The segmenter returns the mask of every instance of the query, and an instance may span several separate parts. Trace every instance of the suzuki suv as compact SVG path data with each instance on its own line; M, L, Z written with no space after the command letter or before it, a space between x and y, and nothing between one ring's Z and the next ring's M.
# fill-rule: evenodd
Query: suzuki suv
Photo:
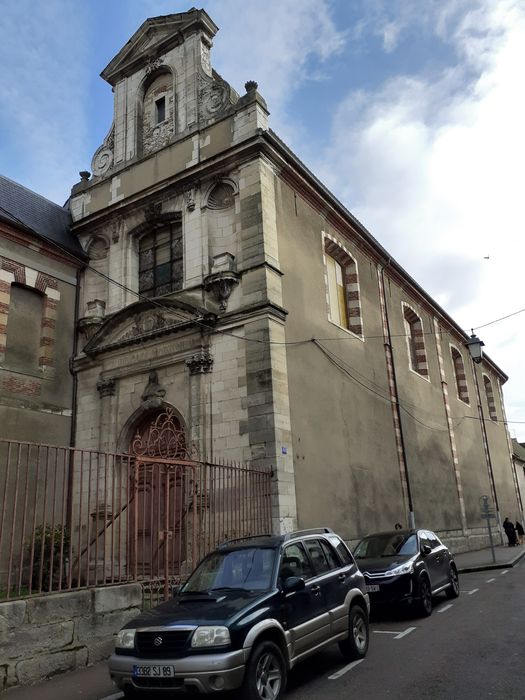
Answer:
M261 536L226 542L206 557L172 599L132 620L117 635L115 652L109 660L110 676L126 697L134 697L156 689L187 690L208 693L239 688L248 700L278 700L285 690L288 671L299 662L331 643L337 642L344 657L349 660L364 658L367 652L369 639L368 619L369 605L364 579L344 542L328 528L272 536Z

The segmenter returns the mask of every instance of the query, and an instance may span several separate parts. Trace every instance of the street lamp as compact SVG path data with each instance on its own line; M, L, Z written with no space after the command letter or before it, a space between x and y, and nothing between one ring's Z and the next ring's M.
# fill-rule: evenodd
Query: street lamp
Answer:
M476 367L472 366L476 390L481 429L488 469L490 483L496 509L497 519L501 540L503 544L503 537L501 529L501 518L497 496L491 458L483 408L477 374ZM470 338L465 344L468 350L473 363L479 364L483 358L483 353L482 348L485 344L472 332Z
M469 339L466 343L468 349L471 357L474 362L478 364L482 361L483 357L483 353L482 348L485 344L472 331L472 333Z

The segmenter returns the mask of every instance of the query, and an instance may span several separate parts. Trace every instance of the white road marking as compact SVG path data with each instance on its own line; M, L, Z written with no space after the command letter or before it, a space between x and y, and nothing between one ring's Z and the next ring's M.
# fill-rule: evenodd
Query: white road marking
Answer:
M464 590L463 593L465 593L469 595L473 595L475 593L479 591L479 589L477 588L474 589L470 591L468 591Z
M400 639L407 635L416 629L416 627L410 627L405 630L401 632L385 630L373 630L373 633L385 634L389 634L394 635L394 639Z
M496 580L495 578L490 578L492 579L488 579L486 582L486 583L490 583Z
M451 603L444 606L438 610L437 609L437 613L441 613L446 611L452 607L453 607L453 604Z
M373 633L385 634L389 634L396 635L399 633L395 631L379 630L373 630Z
M120 700L124 698L124 696L122 692L118 692L109 696L107 696L101 699L102 700Z
M403 637L407 635L416 629L416 627L409 627L404 631L398 634L394 639L400 639Z
M504 575L508 573L508 570L505 570L501 572L500 575Z
M334 680L340 677L353 668L364 661L364 659L360 659L349 664L327 678L331 679L329 680Z

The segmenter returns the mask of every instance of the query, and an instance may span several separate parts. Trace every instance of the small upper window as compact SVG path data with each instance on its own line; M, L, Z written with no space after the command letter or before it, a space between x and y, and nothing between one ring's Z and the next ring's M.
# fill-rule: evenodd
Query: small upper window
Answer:
M417 314L408 306L404 306L404 316L407 333L407 338L411 368L416 372L424 377L428 377L428 369L423 329L421 320Z
M456 384L458 398L466 403L469 403L469 397L464 365L462 356L458 349L454 347L451 347L451 353L454 369Z
M492 384L488 376L483 375L485 391L488 407L490 419L497 422L497 415L494 396Z
M340 326L358 335L362 335L362 325L359 288L356 261L339 245L325 234L324 241L324 252L328 307L330 320Z
M158 296L182 289L183 285L183 260L182 227L181 222L176 222L155 230L141 238L139 244L139 293L144 296Z
M164 121L166 117L165 110L165 97L161 97L155 101L155 105L156 123L158 124Z

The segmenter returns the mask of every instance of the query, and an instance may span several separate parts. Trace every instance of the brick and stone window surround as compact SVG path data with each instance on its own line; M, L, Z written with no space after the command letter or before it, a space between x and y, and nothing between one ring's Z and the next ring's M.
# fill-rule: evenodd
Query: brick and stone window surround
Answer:
M333 237L323 231L323 254L327 307L330 321L362 338L363 332L357 264L354 258L346 248Z
M139 250L139 294L150 297L163 295L183 289L183 250L182 227L181 221L174 221L155 228L141 236L138 244Z
M41 316L39 324L39 337L37 342L36 359L36 371L45 371L54 367L54 350L57 307L60 300L60 293L58 289L58 283L56 279L26 266L6 258L0 258L0 363L5 365L6 361L7 335L9 328L9 319L13 286L35 291L41 295Z
M417 313L407 303L402 303L403 313L407 339L407 345L411 369L422 377L429 379L429 375L423 327L421 319Z
M469 404L469 395L463 358L457 347L451 345L450 348L455 377L456 386L458 399L468 404Z
M483 374L483 379L486 398L488 407L489 415L490 419L494 421L498 420L493 389L491 380L487 375Z

